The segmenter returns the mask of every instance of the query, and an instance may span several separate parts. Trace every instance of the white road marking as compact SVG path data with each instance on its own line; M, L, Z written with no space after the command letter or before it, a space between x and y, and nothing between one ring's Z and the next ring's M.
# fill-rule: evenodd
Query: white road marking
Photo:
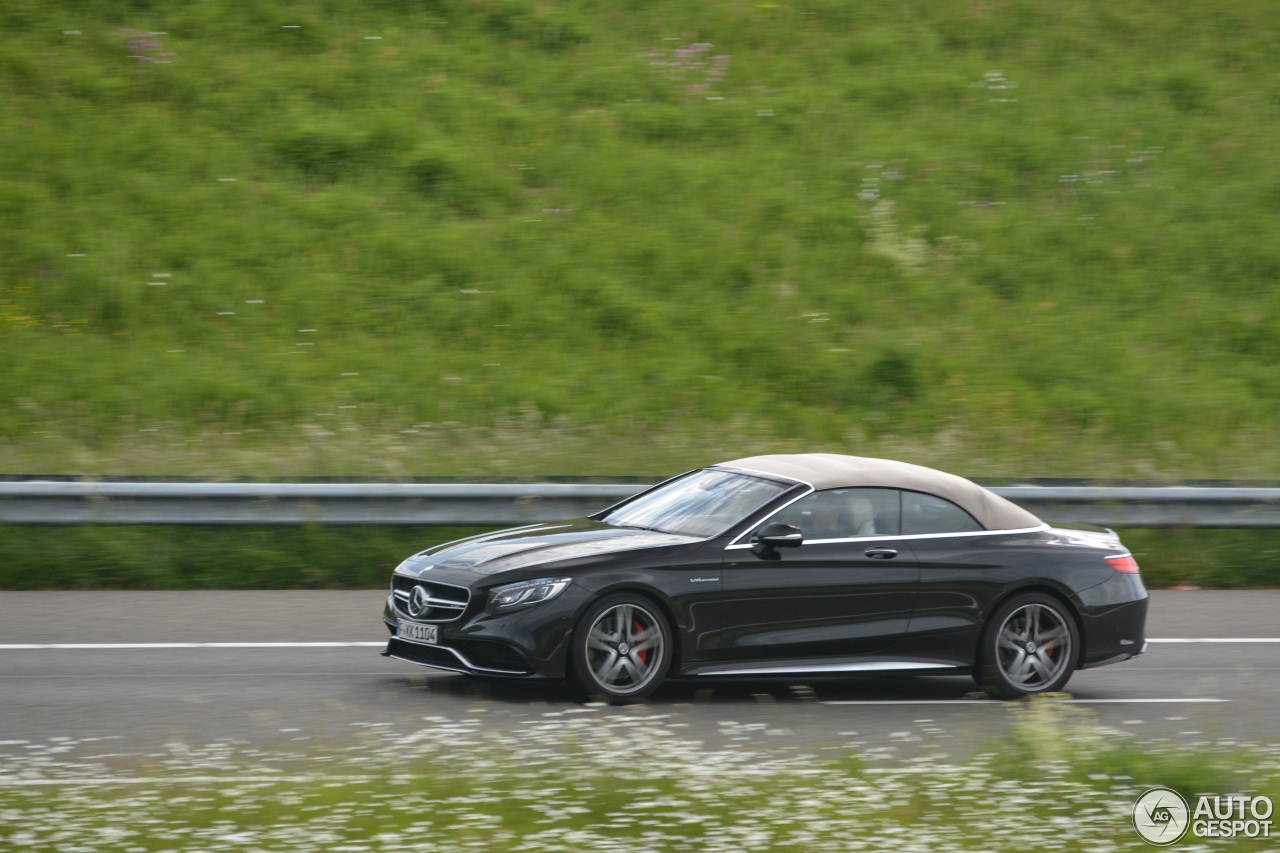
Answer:
M170 673L136 672L120 673L114 672L102 673L50 674L43 673L33 674L14 674L0 673L0 681L17 680L44 680L71 679L81 681L92 679L155 679L172 678L193 679L216 678L319 678L346 676L386 676L388 671L336 671L327 669L322 671L308 672L279 672L275 671L259 672L188 672Z
M1168 704L1199 703L1228 703L1234 700L1213 698L1148 698L1146 699L1080 699L1066 700L1076 704L1157 704L1161 703Z
M151 643L25 643L0 644L0 651L25 650L132 650L155 649L240 649L263 648L329 648L356 647L379 648L385 646L385 641L323 641L319 642L173 642ZM1218 644L1237 643L1260 644L1280 644L1280 638L1153 638L1146 641L1150 643L1187 644Z
M869 706L886 705L981 705L1003 706L1009 703L994 699L955 699L953 700L824 700L820 704L829 705L864 705ZM1066 704L1175 704L1198 703L1228 703L1232 701L1228 699L1208 698L1133 698L1129 699L1072 699L1052 700Z
M1280 638L1162 638L1160 639L1149 639L1145 642L1154 643L1180 643L1184 644L1195 643L1280 643Z
M369 642L365 641L353 642L326 641L328 642L183 642L161 643L64 643L42 644L0 644L0 650L122 650L145 649L207 649L286 648L385 647L386 641Z
M118 777L97 777L25 778L0 778L0 787L36 787L70 785L74 786L206 784L213 783L231 784L252 783L308 784L321 783L363 783L372 780L370 776L320 776L292 775L224 776L208 775L203 776L145 777L122 776Z

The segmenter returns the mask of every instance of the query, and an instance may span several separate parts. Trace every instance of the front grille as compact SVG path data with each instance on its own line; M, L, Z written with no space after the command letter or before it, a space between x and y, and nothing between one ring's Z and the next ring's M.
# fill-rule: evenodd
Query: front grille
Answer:
M431 581L424 581L419 579L397 574L392 577L392 590L396 611L407 618L427 622L449 622L462 616L470 599L470 592L467 588ZM416 587L423 587L429 609L416 616L409 611L410 600Z

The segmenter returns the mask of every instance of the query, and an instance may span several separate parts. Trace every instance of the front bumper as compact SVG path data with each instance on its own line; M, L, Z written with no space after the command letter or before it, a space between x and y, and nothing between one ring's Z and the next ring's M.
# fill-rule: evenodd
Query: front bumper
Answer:
M471 659L460 649L455 646L436 645L405 641L393 636L381 655L411 663L443 670L472 674L514 677L533 675L528 664L516 657L512 657L512 652L503 650L508 660L493 661L486 659L490 666L477 663Z
M437 623L439 643L433 644L406 641L396 636L397 620L414 621L396 609L393 596L388 596L382 619L392 636L382 655L415 664L449 671L488 676L523 678L564 678L569 636L578 613L587 600L586 592L572 586L552 601L503 614L492 614L479 607L469 607L467 613L457 620Z

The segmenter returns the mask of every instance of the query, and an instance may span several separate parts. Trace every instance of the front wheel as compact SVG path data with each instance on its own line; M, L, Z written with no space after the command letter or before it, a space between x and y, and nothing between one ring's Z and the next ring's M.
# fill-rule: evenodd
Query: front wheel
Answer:
M639 700L651 694L662 681L671 664L673 649L670 629L662 612L647 598L629 593L621 593L604 598L589 608L579 622L573 636L572 671L576 681L586 694L616 704Z
M1062 689L1075 671L1080 652L1079 634L1074 618L1064 603L1046 594L1030 593L1013 597L996 611L987 623L978 652L978 681L991 695L1013 700L1030 694L1055 692Z

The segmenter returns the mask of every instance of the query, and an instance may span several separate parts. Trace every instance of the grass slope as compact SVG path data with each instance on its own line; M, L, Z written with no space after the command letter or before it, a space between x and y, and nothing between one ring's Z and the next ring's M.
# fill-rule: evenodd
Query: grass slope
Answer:
M7 0L0 24L0 469L155 474L661 473L752 449L802 447L897 455L970 473L1276 476L1280 461L1270 439L1280 418L1280 185L1274 140L1280 132L1274 5L1262 2L897 3L448 0L115 2Z

